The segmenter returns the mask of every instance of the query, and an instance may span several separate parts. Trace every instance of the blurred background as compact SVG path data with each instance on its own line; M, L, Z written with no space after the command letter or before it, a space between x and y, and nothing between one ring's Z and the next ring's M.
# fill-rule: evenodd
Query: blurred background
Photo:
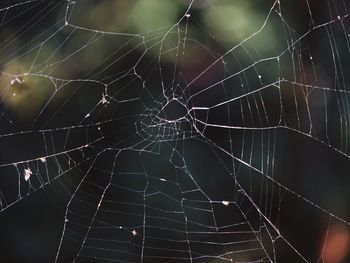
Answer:
M144 262L189 262L190 255L197 262L308 262L338 263L349 262L350 234L349 87L350 80L349 5L348 1L308 0L253 0L199 0L195 1L177 0L75 0L2 0L0 8L0 262L54 262L59 250L58 262L139 262L142 253ZM66 231L60 244L63 227Z

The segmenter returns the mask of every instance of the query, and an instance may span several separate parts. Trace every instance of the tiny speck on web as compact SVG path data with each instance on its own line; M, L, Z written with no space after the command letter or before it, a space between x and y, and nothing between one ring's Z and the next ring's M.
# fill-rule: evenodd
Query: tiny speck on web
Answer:
M229 205L229 201L222 201L222 203L224 206L228 206Z
M30 168L26 168L24 171L24 177L25 181L28 181L30 178L32 174L32 172Z
M108 100L107 100L105 95L102 95L101 103L104 104L108 104L109 103Z

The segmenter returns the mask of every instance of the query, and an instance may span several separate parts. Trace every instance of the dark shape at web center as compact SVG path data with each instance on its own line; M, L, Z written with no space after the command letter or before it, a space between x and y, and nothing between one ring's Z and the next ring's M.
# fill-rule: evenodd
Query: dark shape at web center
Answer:
M185 117L187 114L188 113L185 106L179 101L175 99L173 99L170 101L164 106L159 114L160 117L169 121L174 121Z

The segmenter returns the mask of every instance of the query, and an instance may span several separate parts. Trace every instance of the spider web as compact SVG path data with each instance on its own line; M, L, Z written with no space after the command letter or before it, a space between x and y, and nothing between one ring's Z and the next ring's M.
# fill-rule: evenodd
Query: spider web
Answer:
M327 234L335 224L346 228L350 225L349 197L347 193L349 161L349 77L348 70L350 59L348 3L344 0L252 1L160 1L155 0L125 1L36 0L20 1L5 0L0 3L1 114L0 121L0 195L1 245L17 253L2 251L0 255L3 261L34 262L328 262L324 255Z

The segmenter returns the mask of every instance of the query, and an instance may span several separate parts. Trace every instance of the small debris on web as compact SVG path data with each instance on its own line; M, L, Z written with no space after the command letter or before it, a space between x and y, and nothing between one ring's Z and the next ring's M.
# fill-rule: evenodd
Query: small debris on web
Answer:
M25 168L24 173L24 177L25 181L28 181L33 173L32 172L30 168Z

